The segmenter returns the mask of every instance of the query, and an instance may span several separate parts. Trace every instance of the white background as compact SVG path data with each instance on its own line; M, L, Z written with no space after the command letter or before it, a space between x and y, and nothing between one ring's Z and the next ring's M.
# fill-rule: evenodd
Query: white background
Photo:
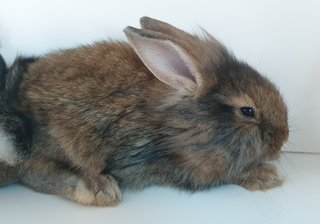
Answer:
M290 137L290 143L286 146L287 150L310 152L320 152L320 62L320 1L314 0L233 0L199 0L195 1L180 0L145 1L141 0L125 1L121 0L111 1L57 0L53 1L35 0L22 1L14 0L0 0L0 50L9 64L17 54L28 55L37 55L61 48L67 48L89 43L111 37L125 39L122 31L127 25L138 26L138 19L145 15L166 21L188 31L200 31L199 26L203 27L230 48L238 58L246 61L261 72L266 75L278 85L288 104L290 113L290 127L292 131Z

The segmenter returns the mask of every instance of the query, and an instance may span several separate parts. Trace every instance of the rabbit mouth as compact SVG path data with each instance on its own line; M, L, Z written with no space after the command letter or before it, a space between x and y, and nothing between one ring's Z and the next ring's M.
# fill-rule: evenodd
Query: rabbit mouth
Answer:
M281 153L279 150L278 152L270 154L270 156L269 154L267 158L269 161L278 160L280 158L281 154Z
M281 154L281 150L284 144L286 144L288 140L288 134L286 132L282 132L286 134L281 135L270 144L267 146L267 150L265 152L267 160L276 160L280 158Z

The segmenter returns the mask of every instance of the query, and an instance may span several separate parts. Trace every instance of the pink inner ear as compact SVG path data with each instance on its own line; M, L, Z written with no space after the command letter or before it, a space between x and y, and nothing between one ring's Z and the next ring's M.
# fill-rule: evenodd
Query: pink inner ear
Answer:
M158 69L163 71L164 72L169 70L170 71L177 75L179 75L189 79L193 81L193 82L197 82L196 81L190 70L186 61L178 52L178 51L171 46L168 46L160 42L154 42L152 48L154 49L148 49L151 51L147 51L148 56L153 65L158 67Z

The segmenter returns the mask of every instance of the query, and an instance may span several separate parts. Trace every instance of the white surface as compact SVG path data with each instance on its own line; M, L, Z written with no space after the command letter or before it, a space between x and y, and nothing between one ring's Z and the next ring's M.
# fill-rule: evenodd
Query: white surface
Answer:
M320 1L314 0L214 0L199 0L195 1L181 0L165 0L157 1L139 0L129 1L119 0L115 1L95 0L46 0L30 0L26 1L14 0L0 0L0 51L10 64L17 54L36 55L60 48L67 48L75 46L81 43L91 43L96 40L106 39L107 37L124 38L122 31L127 25L138 26L138 19L145 15L163 20L189 31L199 31L200 25L225 43L239 58L243 59L276 82L288 103L290 111L290 126L292 130L288 150L320 152L320 124L319 120L320 112L320 65L319 61L320 55Z
M320 155L308 155L287 153L282 158L279 166L281 171L287 179L283 186L266 192L249 192L237 186L224 186L207 191L191 194L167 188L154 187L148 188L140 192L124 194L123 202L118 207L112 208L102 208L82 206L55 196L36 193L26 188L16 185L0 188L0 224L17 224L22 223L43 224L70 223L85 224L92 223L96 224L103 223L144 224L167 224L171 223L196 224L228 223L251 224L320 224L320 218L320 171Z

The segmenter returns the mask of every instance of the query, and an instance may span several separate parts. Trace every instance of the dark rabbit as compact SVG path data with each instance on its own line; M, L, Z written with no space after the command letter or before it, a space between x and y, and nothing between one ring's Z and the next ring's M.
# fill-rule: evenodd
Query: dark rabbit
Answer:
M20 182L37 191L59 195L80 203L89 205L108 206L116 205L121 199L121 190L140 189L150 185L167 185L177 188L193 191L200 190L228 183L237 184L251 190L263 190L280 185L282 181L275 167L267 161L278 158L281 147L288 137L287 110L281 95L272 83L246 64L237 60L216 40L207 33L202 37L191 35L168 24L144 16L141 20L142 29L129 27L124 30L129 42L101 42L92 45L50 54L31 64L23 77L15 104L17 110L32 120L33 129L31 154L22 164Z
M0 186L9 184L16 181L18 179L20 162L28 154L29 144L31 140L31 134L28 123L24 116L15 112L11 105L11 101L16 97L16 92L18 88L20 78L13 75L8 78L7 73L20 75L24 73L30 61L29 59L18 59L12 67L12 69L8 69L1 55L0 56Z

